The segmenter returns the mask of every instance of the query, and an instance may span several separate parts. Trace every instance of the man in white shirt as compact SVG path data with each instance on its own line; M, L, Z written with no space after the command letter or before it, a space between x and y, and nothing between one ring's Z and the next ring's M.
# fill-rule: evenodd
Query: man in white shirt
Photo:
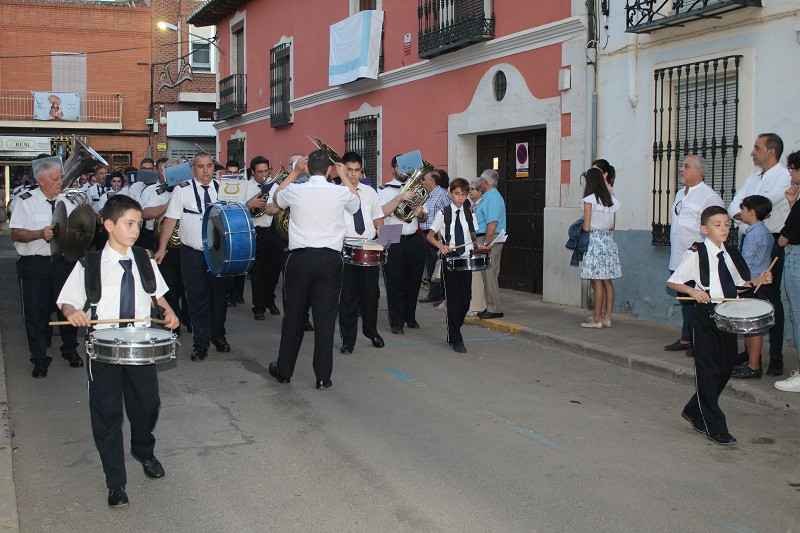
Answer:
M783 150L783 141L776 133L762 133L755 141L751 156L755 165L760 168L749 177L742 188L738 191L729 205L728 212L733 219L741 221L740 206L743 199L752 195L766 196L772 203L773 207L770 216L763 222L773 235L775 242L771 255L778 260L771 271L773 278L773 289L769 294L768 299L775 308L775 325L769 330L770 350L770 361L767 372L768 375L778 376L783 374L783 358L782 349L783 345L784 311L780 291L783 270L784 248L778 246L777 242L790 208L785 192L791 184L791 178L787 169L779 163ZM740 222L739 231L743 234L748 226Z
M204 360L208 354L209 343L214 344L218 352L229 352L231 348L225 337L225 323L227 312L225 297L224 278L215 276L209 272L205 258L202 237L202 223L204 212L216 200L219 183L213 180L214 160L208 153L197 153L193 159L192 168L194 179L175 187L166 211L161 231L158 250L154 256L160 265L167 252L167 244L178 220L180 220L179 233L181 242L180 259L193 330L193 349L191 358L194 362Z
M428 220L422 204L416 208L410 221L406 222L394 216L393 212L401 200L412 198L408 192L403 199L400 191L408 177L400 172L396 157L392 157L392 164L394 179L388 183L378 193L381 202L386 225L402 224L401 241L391 245L387 264L384 267L384 273L390 326L392 333L399 335L404 333L404 324L413 329L420 327L415 317L418 295L425 263L425 245L422 236L418 233L419 223Z
M342 279L342 245L346 233L345 214L358 212L360 203L354 186L344 187L328 183L325 177L330 170L331 161L326 150L315 150L306 160L302 158L276 191L275 200L280 209L291 208L289 227L289 254L284 271L285 305L278 359L269 364L269 373L280 383L290 383L304 332L304 317L310 305L314 318L315 343L313 361L317 389L331 387L333 337ZM310 176L309 181L301 186L292 184L307 169ZM338 173L342 178L344 165L338 164Z
M339 305L339 323L342 340L341 353L352 353L356 342L358 325L359 307L361 311L363 334L370 339L374 347L379 348L385 345L384 341L377 331L377 320L379 293L379 265L357 265L344 263L342 287ZM345 213L345 222L347 226L347 238L373 241L377 235L377 230L383 223L382 206L377 193L372 187L360 182L363 175L363 158L355 152L347 152L342 157L342 162L345 166L347 174L343 179L343 186L355 187L360 203L360 208L355 214Z
M713 205L724 207L724 202L714 190L703 181L708 167L706 160L698 155L688 155L683 161L679 171L679 180L686 186L677 191L671 210L670 244L671 250L669 264L669 272L675 272L685 253L694 243L703 241L705 237L700 229L702 212L708 207ZM666 351L692 350L692 341L691 318L694 301L681 303L682 323L681 337L673 343L664 347Z

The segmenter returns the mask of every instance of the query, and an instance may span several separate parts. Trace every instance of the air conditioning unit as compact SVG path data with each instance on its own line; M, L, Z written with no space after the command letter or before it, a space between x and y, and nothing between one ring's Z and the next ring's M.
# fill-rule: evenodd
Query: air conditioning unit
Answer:
M154 123L154 119L152 118L147 118L145 121L146 125L153 125Z

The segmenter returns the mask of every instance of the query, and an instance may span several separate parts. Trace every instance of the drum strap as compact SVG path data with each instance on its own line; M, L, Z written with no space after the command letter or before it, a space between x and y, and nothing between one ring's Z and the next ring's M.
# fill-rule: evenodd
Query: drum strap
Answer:
M192 180L196 182L192 184L193 190L196 200L197 208L197 214L203 214L204 212L199 194L197 188L199 184L196 180ZM213 185L215 189L215 191L219 192L219 184L216 180L212 180ZM190 212L192 211L187 211L184 207L184 212Z
M699 253L700 282L704 287L708 287L710 282L710 269L709 264L708 251L703 242L693 243L691 249ZM730 256L740 276L745 280L750 280L751 275L748 267L740 252L736 248L723 244L725 250Z
M469 201L465 201L462 207L462 211L464 212L472 242L473 247L477 248L475 229L473 225L473 220L471 214ZM453 214L451 206L449 205L442 209L444 220L444 227L445 245L449 246L450 240L450 227L452 223L452 218ZM471 216L466 216L468 212Z

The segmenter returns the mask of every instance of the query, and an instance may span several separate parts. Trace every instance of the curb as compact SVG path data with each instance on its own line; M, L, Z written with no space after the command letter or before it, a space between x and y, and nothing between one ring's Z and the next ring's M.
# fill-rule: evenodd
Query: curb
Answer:
M617 365L623 367L661 377L666 377L674 381L694 386L695 374L693 369L658 359L616 349L598 346L590 343L497 319L482 319L474 317L465 317L465 323L505 332L555 348L560 348ZM725 388L724 394L757 404L779 410L800 412L796 407L766 392L736 380L730 380Z
M13 464L12 431L10 425L4 361L4 354L2 348L2 339L0 339L0 374L2 374L0 381L0 530L7 531L19 531L19 520L17 498L13 472Z

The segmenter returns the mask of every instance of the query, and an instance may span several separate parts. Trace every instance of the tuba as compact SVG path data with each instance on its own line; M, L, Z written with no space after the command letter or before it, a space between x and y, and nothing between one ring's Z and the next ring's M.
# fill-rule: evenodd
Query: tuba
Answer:
M70 155L64 163L63 167L62 186L62 191L69 200L76 205L80 205L88 203L88 196L83 189L70 187L81 175L94 168L99 164L108 165L105 159L94 150L79 139L73 135L73 148Z
M410 190L414 196L410 201L401 200L393 212L395 217L405 222L412 221L414 210L419 206L423 205L427 199L428 193L426 189L422 186L422 180L426 174L435 170L434 166L422 157L423 166L414 170L407 179L400 191L402 193Z
M280 184L290 172L281 164L280 170L264 184L266 185ZM263 216L266 212L266 207L260 209L256 208L250 209L251 217L255 218ZM263 199L268 200L269 193L259 193L256 197Z
M181 242L178 232L180 224L180 220L178 220L167 244L167 248L170 249L178 248L180 246ZM163 214L154 220L154 237L156 243L160 243L160 236L165 216Z

